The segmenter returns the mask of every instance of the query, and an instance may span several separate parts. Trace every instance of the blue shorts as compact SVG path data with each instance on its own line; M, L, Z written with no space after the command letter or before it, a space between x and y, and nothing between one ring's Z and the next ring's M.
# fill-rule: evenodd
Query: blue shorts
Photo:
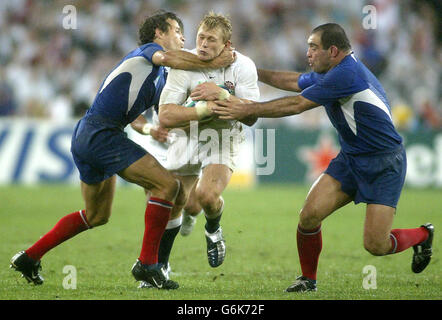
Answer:
M367 155L351 155L340 152L337 157L332 160L325 172L340 182L342 191L351 196L356 204L361 202L369 204L380 204L396 208L405 179L407 164L406 156L404 147L400 146L397 150Z
M127 138L127 134L120 128L107 125L98 119L82 118L77 124L74 130L71 145L71 150L74 161L80 173L80 180L88 184L94 184L106 180L127 167L148 153L147 151L131 140Z

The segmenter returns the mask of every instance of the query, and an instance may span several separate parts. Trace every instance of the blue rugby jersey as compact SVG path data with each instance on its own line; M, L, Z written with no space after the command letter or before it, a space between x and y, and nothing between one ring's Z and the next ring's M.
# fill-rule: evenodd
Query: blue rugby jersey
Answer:
M153 54L158 51L164 49L156 43L148 43L132 51L122 59L119 63L107 76L103 82L96 96L92 105L85 115L85 118L99 118L103 125L109 124L113 127L123 128L133 121L143 112L147 109L153 106L158 106L159 98L162 90L165 84L166 72L164 67L153 64L152 59Z
M348 55L336 66L323 75L315 72L301 74L297 83L302 90L302 96L325 107L328 117L338 132L342 151L348 154L363 154L396 149L402 143L402 139L395 129L391 117L391 109L384 90L375 76L352 54Z

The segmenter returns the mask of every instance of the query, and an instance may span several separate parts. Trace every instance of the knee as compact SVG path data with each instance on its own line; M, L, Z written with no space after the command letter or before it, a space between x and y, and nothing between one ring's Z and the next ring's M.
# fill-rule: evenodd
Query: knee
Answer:
M318 212L314 207L310 206L306 206L301 209L300 214L300 218L299 223L301 228L308 230L313 229L319 226L322 222L319 216Z
M209 190L202 190L197 188L196 191L196 197L198 201L199 204L204 208L214 208L216 205L219 198L219 195Z
M166 200L171 202L175 202L177 199L181 197L180 193L181 187L181 185L179 181L172 178L171 178L159 188L154 188L150 189L151 196Z
M110 215L110 211L109 213L95 213L90 211L86 211L86 213L87 221L90 227L97 227L105 224L108 223Z
M390 246L385 243L375 239L369 238L365 238L364 241L364 247L366 251L375 256L382 256L388 254L390 250Z
M189 199L186 204L185 206L185 210L187 214L194 216L200 213L202 209L201 205L196 201L191 201L191 199Z

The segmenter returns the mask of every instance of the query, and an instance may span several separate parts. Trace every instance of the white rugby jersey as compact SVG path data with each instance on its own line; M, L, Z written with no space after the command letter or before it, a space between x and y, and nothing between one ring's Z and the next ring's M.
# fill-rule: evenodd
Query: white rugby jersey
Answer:
M259 99L259 92L257 70L254 62L248 57L236 51L236 60L229 66L225 68L215 69L207 69L195 71L171 69L168 75L166 83L161 95L159 105L166 104L172 104L183 105L186 101L192 90L199 84L205 82L212 82L228 90L232 94L238 98L256 101ZM199 125L199 129L207 127L218 129L237 127L241 125L238 121L229 121L216 119L208 123ZM196 53L196 48L189 52Z

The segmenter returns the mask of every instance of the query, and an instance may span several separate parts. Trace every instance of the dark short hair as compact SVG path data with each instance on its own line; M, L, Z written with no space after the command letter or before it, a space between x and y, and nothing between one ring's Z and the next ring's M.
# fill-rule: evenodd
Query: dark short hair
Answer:
M333 45L337 47L340 50L346 51L351 49L350 41L349 41L344 29L339 25L335 23L328 23L319 26L314 29L311 34L321 32L321 42L323 49L329 49Z
M167 12L163 10L159 10L153 15L147 18L141 26L139 30L139 46L148 43L153 42L155 38L155 31L157 28L163 32L168 32L170 25L166 20L169 19L177 21L183 33L184 29L183 24L181 20L175 14L171 12Z

